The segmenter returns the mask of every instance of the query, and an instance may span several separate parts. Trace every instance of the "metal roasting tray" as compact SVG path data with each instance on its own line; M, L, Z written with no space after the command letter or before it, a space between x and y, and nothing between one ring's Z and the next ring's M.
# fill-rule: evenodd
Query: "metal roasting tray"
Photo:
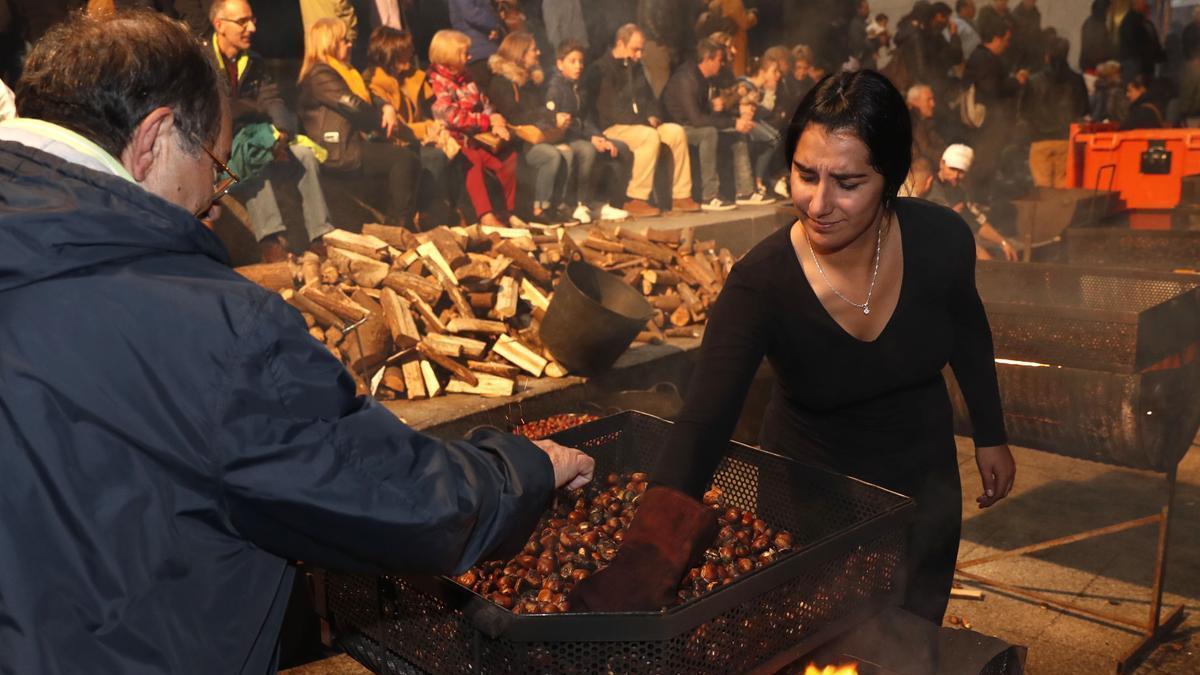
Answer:
M445 578L380 577L329 572L326 579L327 607L342 646L361 662L381 673L474 673L713 673L744 672L786 653L801 654L897 600L901 591L906 534L914 503L903 495L733 442L712 481L724 491L724 505L752 510L773 526L792 532L797 551L708 595L662 612L585 614L515 615ZM646 469L665 446L671 422L630 410L561 432L554 440L586 450L597 459L597 475Z
M1137 230L1121 228L1094 228L1082 229L1070 228L1066 234L1066 263L1073 264L1124 267L1170 272L1180 270L1200 271L1200 230Z
M987 311L998 358L1121 373L1141 372L1181 354L1200 338L1200 276L1162 273L1134 269L1033 263L1019 264L980 260L976 270L976 284Z

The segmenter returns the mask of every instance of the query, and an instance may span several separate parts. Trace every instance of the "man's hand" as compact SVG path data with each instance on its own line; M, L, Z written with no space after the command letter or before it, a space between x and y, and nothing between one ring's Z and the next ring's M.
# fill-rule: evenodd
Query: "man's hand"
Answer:
M1022 69L1016 73L1016 79L1021 86L1025 86L1029 79L1030 75L1028 70Z
M1006 240L1002 240L1000 243L1002 250L1007 261L1012 262L1018 261L1018 254L1014 246L1013 246Z
M976 256L978 260L990 260L994 257L983 247L980 244L976 243Z
M647 121L649 125L653 128L657 128L662 122L656 116L650 116Z
M948 23L947 28L951 36L954 36L958 34L958 26L956 22L952 20Z
M976 448L976 460L980 473L984 493L977 498L978 508L988 508L1000 500L1008 496L1013 486L1016 472L1015 462L1007 444L997 446Z
M571 124L572 118L571 114L562 112L556 114L556 126L560 129L565 129Z
M723 112L725 108L725 103L723 97L716 97L711 100L711 107L714 112Z
M742 118L738 118L735 123L735 131L742 133L749 133L754 128L756 123L751 120L747 120Z
M593 458L586 454L573 448L568 448L550 440L537 440L532 442L546 452L554 468L555 487L573 489L581 487L592 480L595 466L595 462Z

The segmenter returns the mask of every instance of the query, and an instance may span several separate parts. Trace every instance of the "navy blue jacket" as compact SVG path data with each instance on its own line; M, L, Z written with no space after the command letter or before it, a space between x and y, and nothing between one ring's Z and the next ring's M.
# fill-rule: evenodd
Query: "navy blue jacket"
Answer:
M187 212L118 177L101 174L16 143L0 142L0 518L0 673L16 675L74 673L274 673L278 635L293 575L289 560L364 572L455 573L486 555L523 544L553 490L553 470L545 454L528 441L499 433L480 434L467 441L442 442L409 429L373 399L355 397L353 383L337 360L307 334L302 317L279 298L232 272L220 241Z

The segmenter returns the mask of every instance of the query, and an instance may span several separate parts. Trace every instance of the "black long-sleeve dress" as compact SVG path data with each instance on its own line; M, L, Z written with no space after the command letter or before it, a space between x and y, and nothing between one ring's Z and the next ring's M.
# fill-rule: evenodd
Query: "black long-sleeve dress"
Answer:
M940 624L949 597L961 521L961 498L950 402L940 370L949 362L959 382L971 413L977 447L1005 444L1006 438L994 366L990 328L974 283L975 244L971 231L954 211L921 200L899 199L895 208L904 251L902 287L893 316L877 339L869 343L852 337L829 315L812 288L791 243L789 226L771 234L737 263L712 311L684 408L677 419L670 445L654 474L655 480L698 496L712 476L737 421L749 385L762 358L767 357L778 377L759 437L763 447L878 484L917 499L917 517L909 542L909 577L905 608Z

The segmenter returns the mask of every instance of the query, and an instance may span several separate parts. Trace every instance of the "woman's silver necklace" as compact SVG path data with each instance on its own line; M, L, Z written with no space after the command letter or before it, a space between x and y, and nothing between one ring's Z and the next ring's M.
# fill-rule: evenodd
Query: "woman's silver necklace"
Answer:
M868 316L871 312L869 307L878 275L881 255L882 229L882 220L877 228L877 243L874 261L874 268L865 303L857 303L852 301L835 288L824 271L812 245L806 228L804 230L805 238L818 271L826 284L837 297L848 304L862 310L863 314Z

